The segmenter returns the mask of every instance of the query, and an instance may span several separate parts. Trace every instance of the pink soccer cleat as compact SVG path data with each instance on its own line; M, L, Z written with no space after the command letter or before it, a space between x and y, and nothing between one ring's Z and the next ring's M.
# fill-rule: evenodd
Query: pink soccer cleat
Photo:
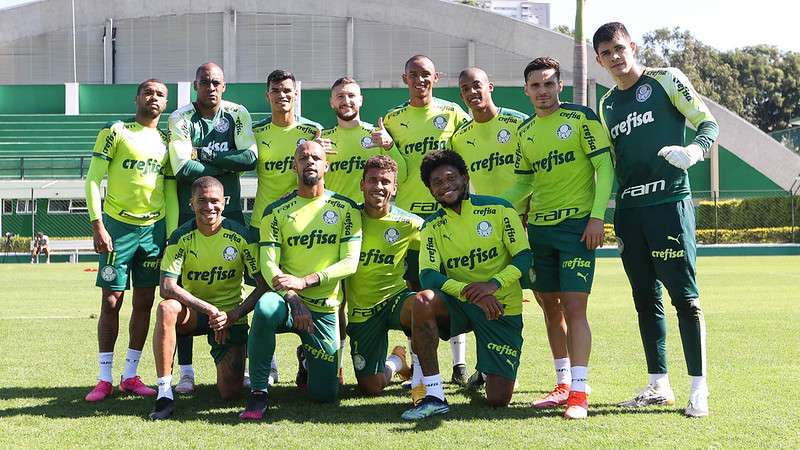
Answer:
M129 393L145 397L155 396L157 392L156 390L149 387L144 384L139 376L135 376L130 378L122 380L119 385L119 390L124 393Z
M113 388L112 384L109 382L100 380L96 385L85 397L85 400L89 402L95 402L103 400L107 397L111 395Z
M566 404L569 396L570 385L566 384L557 384L553 390L541 399L534 401L531 405L533 408L540 409L554 408Z
M586 392L570 391L567 403L567 408L564 414L564 418L569 419L585 419L588 415L588 398Z

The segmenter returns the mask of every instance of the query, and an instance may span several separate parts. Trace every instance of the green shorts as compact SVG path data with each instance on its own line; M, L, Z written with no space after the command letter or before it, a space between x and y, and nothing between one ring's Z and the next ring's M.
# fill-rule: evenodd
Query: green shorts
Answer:
M209 326L209 317L203 313L197 312L197 326L191 335L194 336L206 335L210 347L210 353L216 366L222 361L230 348L236 346L240 346L244 347L247 343L249 326L246 324L235 324L228 328L229 333L224 343L220 344L215 341L215 333Z
M445 299L450 319L450 330L440 330L440 336L442 340L447 340L451 337L471 331L475 332L476 342L477 362L476 369L487 374L497 375L510 380L515 380L521 358L523 321L521 315L503 316L495 320L488 320L482 310L477 306L467 302L463 302L440 291L436 292Z
M588 250L584 242L579 241L588 222L589 216L581 219L568 219L556 225L547 226L529 225L528 230L529 241L533 255L533 270L535 277L531 287L534 291L546 293L561 292L591 292L595 267L595 250Z
M347 326L347 333L350 338L351 353L356 376L360 378L383 372L388 349L388 330L402 330L409 336L411 330L403 330L400 322L402 308L406 299L416 293L408 290L402 290L391 298L369 310L355 311L361 317L368 317L364 322L354 322L350 320Z
M114 219L104 214L102 219L105 227L112 239L114 251L100 254L98 274L96 280L96 286L114 291L123 291L130 288L129 274L132 274L134 288L143 288L159 286L160 262L166 243L166 231L164 219L158 221L153 224L144 226L131 225Z
M623 265L632 288L634 298L661 298L661 282L667 288L673 301L699 298L696 280L696 253L694 208L690 197L680 201L650 206L622 209L615 209L614 226Z

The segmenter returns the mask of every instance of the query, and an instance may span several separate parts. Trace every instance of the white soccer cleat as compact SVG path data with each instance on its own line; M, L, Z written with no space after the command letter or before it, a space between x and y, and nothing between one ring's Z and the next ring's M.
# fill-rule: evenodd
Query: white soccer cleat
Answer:
M688 417L705 417L709 415L708 396L708 391L704 389L699 389L690 395L690 398L687 406L684 411L684 414Z
M195 381L194 376L190 375L181 375L178 383L175 387L175 392L182 394L190 394L194 392L195 386Z
M634 398L617 404L617 406L631 408L635 408L649 406L653 405L668 406L674 405L675 399L672 389L668 386L666 387L659 385L649 384L639 392Z

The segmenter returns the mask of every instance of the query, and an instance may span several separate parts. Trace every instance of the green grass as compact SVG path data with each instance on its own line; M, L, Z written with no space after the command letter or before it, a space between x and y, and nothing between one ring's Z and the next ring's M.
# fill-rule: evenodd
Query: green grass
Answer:
M293 335L281 335L278 340L282 382L271 390L272 406L267 423L241 424L236 417L244 402L226 404L217 399L212 362L204 339L195 339L195 363L201 388L192 398L179 398L174 421L155 423L145 420L153 400L118 396L95 405L82 400L96 379L96 316L99 306L99 290L92 285L96 273L84 272L88 265L0 265L0 448L19 447L53 448L78 447L150 448L161 447L320 447L335 448L468 447L675 448L800 447L797 374L800 343L800 260L796 257L708 257L699 260L700 285L707 322L712 416L704 419L686 419L680 414L689 392L673 309L670 315L668 344L672 382L678 401L677 406L630 412L612 406L646 383L646 372L629 288L618 258L598 259L598 271L589 310L594 339L590 378L593 389L589 421L569 422L560 418L560 411L539 412L526 406L553 385L554 376L540 311L534 303L525 304L525 343L519 377L521 383L508 409L495 410L447 385L446 389L452 412L444 418L406 424L398 417L408 405L408 394L395 383L379 398L363 398L355 391L348 351L347 382L340 405L318 405L305 400L291 384L296 366L292 352L300 339ZM114 372L119 378L126 344L129 306L125 304ZM151 346L148 340L139 372L147 383L155 382ZM442 367L449 366L449 346L440 345ZM400 333L392 333L392 345L406 342ZM474 340L469 339L469 362L474 363Z

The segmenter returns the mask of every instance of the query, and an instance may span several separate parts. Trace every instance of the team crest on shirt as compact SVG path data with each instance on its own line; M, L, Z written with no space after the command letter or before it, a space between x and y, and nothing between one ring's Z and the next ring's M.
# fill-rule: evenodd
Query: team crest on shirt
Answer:
M556 133L559 138L563 140L569 138L572 132L572 129L569 124L563 124L557 129Z
M511 134L509 130L505 129L502 129L498 132L497 137L497 141L502 144L508 143L511 138Z
M637 101L641 103L645 102L652 94L652 87L648 84L643 84L637 88L635 93Z
M325 223L331 225L338 223L338 215L335 211L329 210L328 210L323 213L322 218Z
M369 148L372 146L373 142L370 136L365 136L361 138L361 144L362 148Z
M433 118L432 122L435 128L442 130L446 128L448 121L446 116L442 115L438 115Z
M220 133L224 133L229 130L230 125L228 121L225 117L221 117L214 127L215 131L219 132Z
M117 276L117 273L115 269L112 265L105 265L100 271L101 278L106 282L110 282L115 280Z
M493 230L492 224L487 221L482 221L478 223L477 228L477 234L482 237L487 237L491 235Z
M359 371L363 370L366 366L366 362L365 358L361 355L357 353L353 355L353 364L355 369Z
M227 246L223 251L222 256L223 254L223 258L227 261L232 261L235 259L238 252L236 248L232 246Z
M386 230L384 234L384 238L388 243L393 244L399 239L400 235L399 231L396 228L392 227Z

